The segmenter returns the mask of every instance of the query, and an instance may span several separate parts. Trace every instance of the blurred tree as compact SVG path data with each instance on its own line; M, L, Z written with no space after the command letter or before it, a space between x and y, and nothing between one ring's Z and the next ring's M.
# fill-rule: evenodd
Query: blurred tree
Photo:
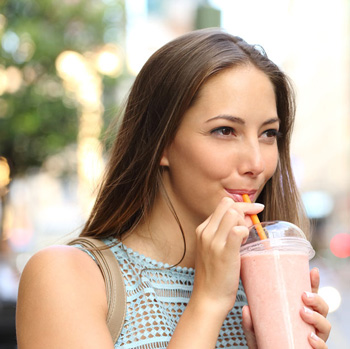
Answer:
M200 29L212 27L220 27L221 25L221 11L215 7L211 6L208 0L201 0L197 8L197 11L195 19L195 27L196 29Z
M61 52L71 50L87 56L95 53L105 44L113 42L123 44L125 23L124 0L0 0L0 156L5 157L11 168L11 178L33 167L39 167L47 157L58 152L68 145L76 142L78 127L78 102L64 88L61 79L57 76L55 62ZM110 88L117 83L117 77L106 77L103 81L105 87ZM107 99L105 103L116 103Z

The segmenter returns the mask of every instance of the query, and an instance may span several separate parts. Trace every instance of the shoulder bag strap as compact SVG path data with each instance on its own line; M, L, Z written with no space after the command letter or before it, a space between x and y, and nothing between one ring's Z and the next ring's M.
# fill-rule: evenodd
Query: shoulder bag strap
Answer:
M68 242L68 245L78 244L88 249L89 252L95 257L102 274L105 281L106 291L108 304L107 323L110 333L115 344L122 330L125 318L126 308L126 294L124 280L120 267L120 266L113 253L102 240L86 237L80 237Z

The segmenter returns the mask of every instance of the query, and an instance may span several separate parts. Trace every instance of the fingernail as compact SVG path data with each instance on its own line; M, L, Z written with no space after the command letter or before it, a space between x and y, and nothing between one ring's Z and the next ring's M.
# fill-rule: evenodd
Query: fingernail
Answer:
M264 208L266 206L264 204L258 203L254 203L254 205L260 208Z
M313 312L314 311L309 308L304 306L303 309L304 307L304 312L307 313L312 314Z
M307 297L308 298L314 298L315 296L315 294L310 292L305 291L304 293Z
M318 341L320 338L313 332L311 332L311 338L315 340L316 341Z

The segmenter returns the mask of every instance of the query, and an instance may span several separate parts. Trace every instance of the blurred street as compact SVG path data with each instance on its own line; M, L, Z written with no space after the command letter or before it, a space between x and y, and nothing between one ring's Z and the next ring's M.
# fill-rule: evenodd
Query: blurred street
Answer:
M293 169L308 215L314 226L311 243L317 252L310 265L319 268L321 277L320 293L330 307L329 319L332 324L332 332L327 344L330 349L350 349L350 98L350 0L289 0L243 1L207 0L2 0L0 6L0 349L16 349L15 330L15 310L19 279L25 265L34 253L46 246L61 243L78 234L94 202L95 190L103 170L110 139L104 139L106 129L117 113L138 71L151 54L169 40L197 28L220 26L232 34L240 36L250 43L261 45L267 53L290 77L296 91L297 111L292 146Z

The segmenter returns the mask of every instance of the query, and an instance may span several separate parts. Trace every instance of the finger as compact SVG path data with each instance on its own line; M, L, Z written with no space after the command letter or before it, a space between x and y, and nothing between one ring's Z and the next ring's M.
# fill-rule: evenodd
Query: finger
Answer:
M245 226L245 222L243 217L235 209L231 208L226 211L226 212L222 218L221 222L220 222L217 230L213 239L213 243L219 245L224 246L227 242L227 240L230 234L237 237L236 240L239 242L237 243L240 247L243 237L247 236L248 229ZM242 226L246 229L242 232L242 229L234 229L239 227L237 226ZM243 232L243 236L242 235Z
M327 349L328 347L325 342L313 332L309 335L308 339L311 346L316 349Z
M230 198L226 197L221 200L219 204L211 216L206 220L207 224L204 226L200 225L202 226L201 236L205 233L207 235L214 235L223 217L229 208L233 207L234 203L234 201Z
M300 314L303 320L307 323L314 326L317 336L321 338L323 341L327 341L328 338L330 333L331 328L331 324L330 323L327 319L317 312L307 307L303 307L303 308L300 312Z
M198 236L200 236L209 223L209 222L211 219L212 215L210 215L206 220L197 227L196 232Z
M255 215L259 213L263 210L265 206L263 204L257 203L244 203L238 202L234 207L237 211L242 213L240 214L244 216L245 223L243 224L248 227L252 226L254 224L251 218L252 215Z
M249 348L252 349L257 349L258 347L257 346L252 319L250 311L249 306L245 305L242 309L242 325L243 329L247 342Z
M322 316L327 317L329 311L329 307L328 305L322 297L315 293L305 292L302 295L302 299L304 303L307 307L311 308L315 311L321 314Z
M256 214L262 211L265 205L253 203L237 203L229 197L224 197L220 202L213 214L207 218L204 222L197 227L196 232L198 237L202 237L204 232L209 238L214 235L223 217L227 210L231 208L235 209L240 216L245 217L249 217L246 215L252 214ZM245 223L247 226L251 225L249 220L249 224Z
M245 225L248 227L250 227L254 225L254 224L250 216L251 215L246 215L245 218Z
M247 227L251 227L254 224L251 217L253 216L251 215L255 215L259 213L263 210L265 206L263 204L257 203L252 204L255 205L252 207L250 206L251 204L247 204L250 205L244 207L245 211L245 224Z
M242 245L246 240L249 234L249 230L245 225L241 225L232 228L227 238L226 245L228 250L233 251L239 250Z
M240 207L241 206L243 211L245 214L246 215L257 214L263 211L265 206L263 204L259 203L240 203Z
M265 207L265 205L260 203L254 203L236 202L229 197L226 197L227 199L232 200L233 204L234 202L234 208L243 213L241 214L245 216L248 215L257 214L263 211ZM224 197L223 201L225 199Z
M313 268L310 272L310 277L312 292L317 294L319 286L320 282L320 277L318 268Z
M244 305L242 309L242 325L244 330L254 333L254 329L251 315L250 310L248 305Z

